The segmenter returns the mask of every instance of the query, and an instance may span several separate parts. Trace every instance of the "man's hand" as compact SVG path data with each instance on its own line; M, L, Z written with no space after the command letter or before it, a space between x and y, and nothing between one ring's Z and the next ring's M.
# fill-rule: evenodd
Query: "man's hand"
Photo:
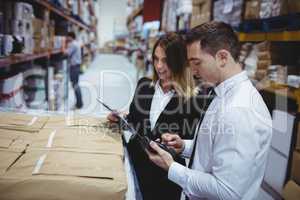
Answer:
M167 152L160 148L155 142L151 141L150 144L151 148L157 153L151 153L153 152L146 151L148 155L150 160L160 167L166 170L167 172L169 169L169 168L174 161L171 155Z
M184 142L179 136L175 134L166 133L161 136L162 142L163 144L167 145L167 146L172 148L175 149L176 153L178 154L182 153L185 147L185 143Z

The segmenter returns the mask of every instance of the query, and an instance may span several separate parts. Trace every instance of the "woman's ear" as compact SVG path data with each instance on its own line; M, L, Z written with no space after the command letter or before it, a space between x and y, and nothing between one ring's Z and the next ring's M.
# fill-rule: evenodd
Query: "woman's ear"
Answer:
M219 50L216 54L216 60L219 66L221 67L225 67L228 62L229 56L229 52L226 50Z

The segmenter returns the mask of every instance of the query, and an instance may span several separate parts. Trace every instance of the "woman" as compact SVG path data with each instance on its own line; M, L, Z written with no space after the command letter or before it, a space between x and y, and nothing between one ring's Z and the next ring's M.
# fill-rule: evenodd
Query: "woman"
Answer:
M195 106L201 106L201 102L197 104L194 97L196 92L191 72L187 65L187 50L183 38L179 35L175 33L169 33L159 38L155 44L153 49L152 58L154 69L154 75L152 79L146 78L141 78L138 82L134 97L127 116L128 121L133 125L139 134L148 136L151 140L155 140L159 139L163 133L168 133L179 134L181 138L188 139L192 139L195 127L200 116L199 111ZM167 173L151 162L141 146L135 139L131 139L128 143L127 148L136 173L142 195L144 200L153 200L166 199L179 200L181 195L181 188L175 184L168 180ZM117 122L118 120L112 112L107 118L112 122ZM175 159L182 164L185 164L182 158Z

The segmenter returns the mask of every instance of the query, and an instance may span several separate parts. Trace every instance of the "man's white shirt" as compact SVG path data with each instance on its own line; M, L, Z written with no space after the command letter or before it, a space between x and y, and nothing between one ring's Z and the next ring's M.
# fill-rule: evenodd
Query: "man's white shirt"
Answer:
M251 82L248 78L245 72L241 72L218 85L215 89L216 96L211 103L208 108L201 124L196 132L198 134L194 160L191 169L183 166L175 162L170 166L168 174L169 179L182 187L184 194L188 196L191 200L196 199L226 199L230 200L239 199L248 200L256 198L263 178L272 135L272 121L268 110L262 98ZM185 141L183 156L190 157L192 152L194 141Z

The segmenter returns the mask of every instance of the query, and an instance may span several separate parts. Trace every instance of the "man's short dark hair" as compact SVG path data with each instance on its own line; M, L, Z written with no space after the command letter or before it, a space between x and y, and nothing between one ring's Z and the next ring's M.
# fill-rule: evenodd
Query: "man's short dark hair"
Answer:
M75 32L69 32L68 35L68 37L70 37L75 40L76 39L76 35Z
M203 50L212 55L215 56L218 51L222 49L224 49L230 52L235 61L238 61L238 59L240 52L240 46L238 38L231 26L223 22L217 22L214 21L210 22L204 23L193 28L187 33L186 40L187 44L190 44L196 41L200 41L201 47Z

